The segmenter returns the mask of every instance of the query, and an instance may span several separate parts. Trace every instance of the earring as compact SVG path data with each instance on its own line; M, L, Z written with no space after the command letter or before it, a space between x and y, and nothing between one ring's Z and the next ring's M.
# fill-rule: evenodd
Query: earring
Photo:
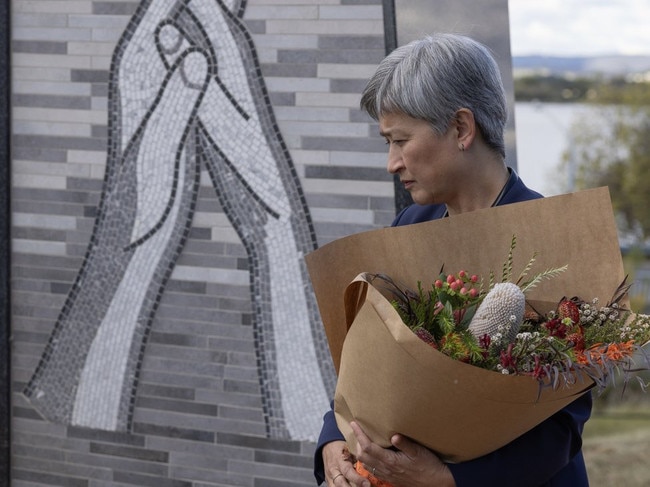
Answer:
M459 146L459 150L461 151L465 151L465 148L464 143L461 143Z

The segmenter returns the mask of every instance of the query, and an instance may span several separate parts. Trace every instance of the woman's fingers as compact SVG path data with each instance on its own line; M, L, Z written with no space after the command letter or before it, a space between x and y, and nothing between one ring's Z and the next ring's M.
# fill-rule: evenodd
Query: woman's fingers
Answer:
M353 486L370 487L370 483L364 483L365 479L356 472L354 465L356 458L351 454L344 441L335 441L324 445L322 452L327 484L331 487Z

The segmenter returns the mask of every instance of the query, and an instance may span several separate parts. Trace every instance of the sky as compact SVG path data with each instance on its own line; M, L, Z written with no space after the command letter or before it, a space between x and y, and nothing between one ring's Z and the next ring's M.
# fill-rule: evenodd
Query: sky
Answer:
M620 54L627 55L650 55L650 0L508 0L512 56L536 54L562 56L600 55Z

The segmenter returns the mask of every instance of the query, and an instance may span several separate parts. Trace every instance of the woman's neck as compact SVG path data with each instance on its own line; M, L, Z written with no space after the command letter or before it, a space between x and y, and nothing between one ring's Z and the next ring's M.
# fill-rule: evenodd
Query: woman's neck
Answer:
M501 164L488 167L484 167L484 171L479 171L479 174L473 174L472 178L473 184L464 185L462 191L457 200L458 201L447 203L447 211L449 215L453 215L490 207L497 205L502 196L510 176L510 172L502 160Z

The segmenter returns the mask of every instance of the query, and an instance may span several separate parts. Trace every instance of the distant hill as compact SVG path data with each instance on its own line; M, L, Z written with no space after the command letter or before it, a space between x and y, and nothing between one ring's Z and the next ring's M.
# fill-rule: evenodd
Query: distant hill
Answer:
M650 56L622 56L618 55L585 57L570 57L532 55L528 56L513 56L513 68L516 76L520 74L535 74L564 75L571 74L588 76L598 74L609 76L625 75L650 72Z

